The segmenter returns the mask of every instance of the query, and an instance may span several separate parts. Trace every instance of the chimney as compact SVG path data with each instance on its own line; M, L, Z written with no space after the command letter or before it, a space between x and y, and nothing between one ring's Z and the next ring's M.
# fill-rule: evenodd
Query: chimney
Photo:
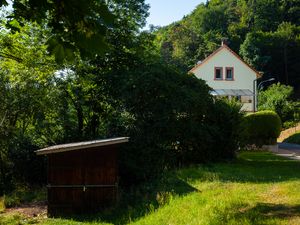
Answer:
M228 45L228 38L223 37L221 40L221 46L226 45Z

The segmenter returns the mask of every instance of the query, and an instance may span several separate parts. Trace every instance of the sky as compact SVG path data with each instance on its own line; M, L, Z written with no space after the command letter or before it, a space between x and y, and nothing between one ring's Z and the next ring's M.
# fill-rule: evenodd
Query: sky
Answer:
M177 21L183 18L183 16L188 14L194 10L197 5L203 2L206 2L206 0L146 0L145 2L150 5L150 11L149 9L150 14L148 18L147 19L147 23L146 27L147 29L150 24L152 24L156 26L164 26L176 21Z

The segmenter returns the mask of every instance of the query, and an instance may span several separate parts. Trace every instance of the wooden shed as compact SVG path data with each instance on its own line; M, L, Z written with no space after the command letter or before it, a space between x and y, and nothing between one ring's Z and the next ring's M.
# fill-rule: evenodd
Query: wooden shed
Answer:
M108 206L114 203L117 197L118 181L117 149L120 144L127 142L129 138L125 137L116 138L90 141L58 145L49 147L36 151L36 155L47 155L48 159L48 176L47 180L48 198L48 215L52 216L65 214L78 213L83 213L92 212Z

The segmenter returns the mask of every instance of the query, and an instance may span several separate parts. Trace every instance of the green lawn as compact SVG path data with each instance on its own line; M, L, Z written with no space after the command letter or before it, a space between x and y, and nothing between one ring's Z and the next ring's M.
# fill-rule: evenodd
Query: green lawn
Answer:
M153 181L122 196L122 202L117 210L104 212L100 214L88 217L74 217L70 219L33 219L25 220L21 216L0 214L0 224L45 224L125 224L129 223L136 224L172 225L199 224L290 224L300 224L300 162L282 158L266 152L242 152L237 160L233 162L205 165L183 169L166 174L161 180Z

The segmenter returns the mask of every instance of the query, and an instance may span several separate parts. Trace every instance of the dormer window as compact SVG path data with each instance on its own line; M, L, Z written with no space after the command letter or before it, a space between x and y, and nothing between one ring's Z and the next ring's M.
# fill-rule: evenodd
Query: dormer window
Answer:
M232 67L226 67L226 71L225 78L227 80L234 80L234 68Z
M215 74L214 79L217 80L223 80L223 68L221 67L215 67Z

